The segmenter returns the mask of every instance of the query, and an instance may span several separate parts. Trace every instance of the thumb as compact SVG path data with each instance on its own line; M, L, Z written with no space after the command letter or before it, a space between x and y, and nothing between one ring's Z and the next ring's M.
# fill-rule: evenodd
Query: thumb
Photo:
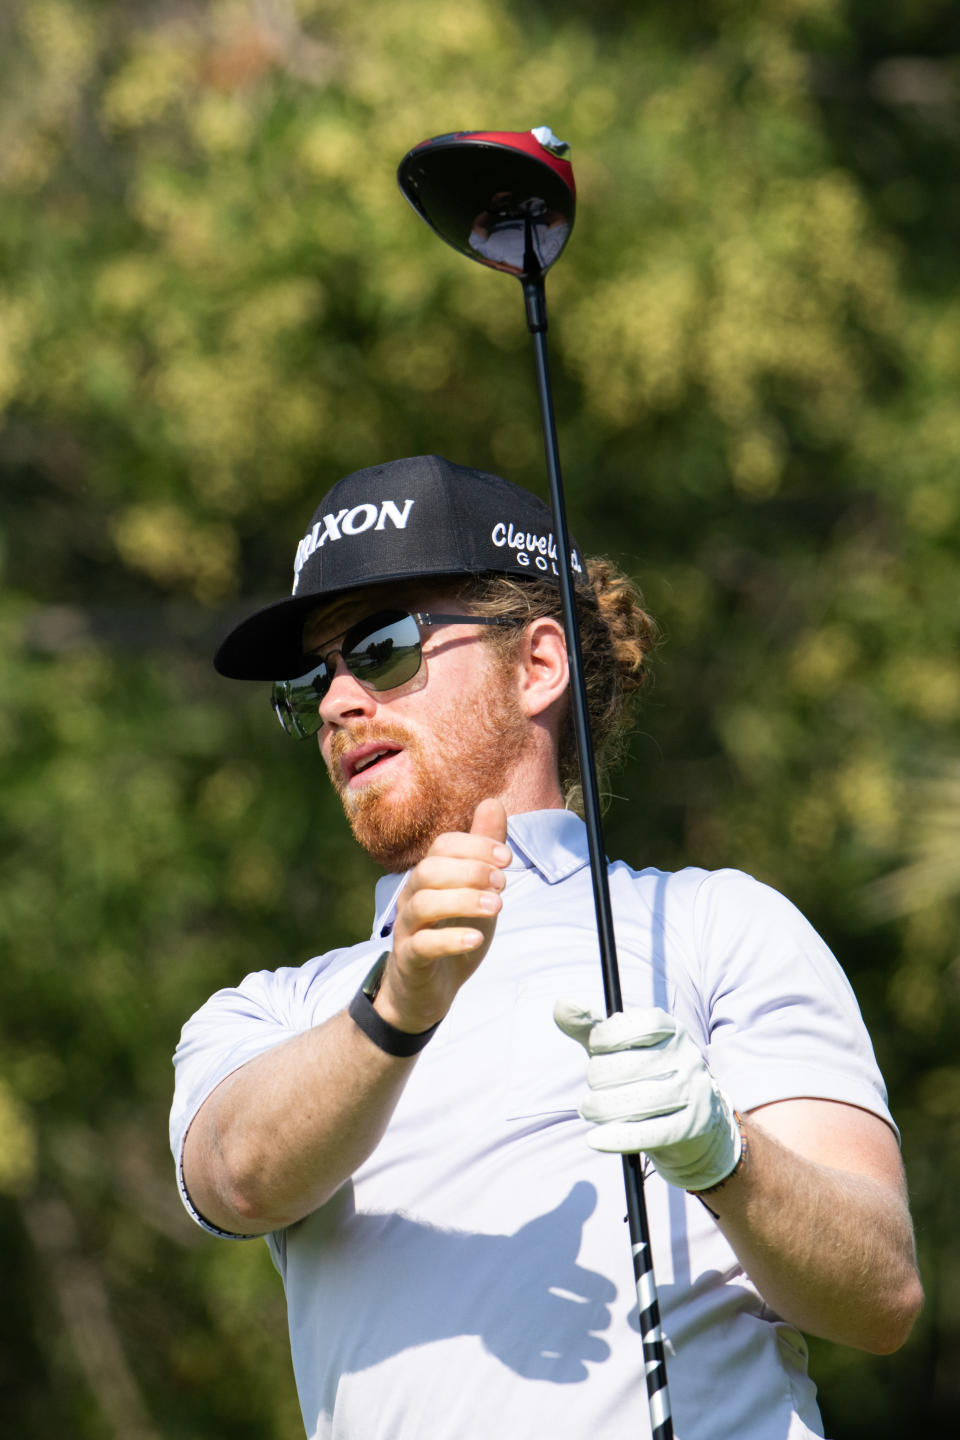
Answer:
M507 818L505 808L500 801L492 798L481 801L476 808L471 825L470 834L483 836L502 843L507 839Z
M589 1043L591 1030L601 1017L572 1000L561 999L556 1002L554 1008L554 1020L561 1031L580 1043L589 1055L590 1051Z

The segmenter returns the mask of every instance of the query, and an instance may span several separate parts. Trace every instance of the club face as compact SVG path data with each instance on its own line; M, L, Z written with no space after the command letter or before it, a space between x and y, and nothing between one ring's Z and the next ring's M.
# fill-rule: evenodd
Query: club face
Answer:
M397 177L405 197L438 235L459 252L483 264L523 278L537 278L560 256L572 228L575 210L575 192L570 162L545 146L531 132L483 134L479 133L445 135L423 143L403 157Z

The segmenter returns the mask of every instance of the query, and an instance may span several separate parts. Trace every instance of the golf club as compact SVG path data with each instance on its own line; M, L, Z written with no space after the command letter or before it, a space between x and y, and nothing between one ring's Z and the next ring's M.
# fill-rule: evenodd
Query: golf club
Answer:
M454 132L423 141L405 156L398 167L399 187L412 206L441 238L461 253L485 265L516 276L522 284L528 327L533 338L546 460L557 548L562 611L570 669L570 684L607 1014L623 1010L597 783L570 560L570 550L546 342L547 323L544 274L562 252L574 223L576 193L568 146L544 126L526 132ZM653 1440L672 1440L673 1432L663 1342L639 1155L623 1156L628 1215Z

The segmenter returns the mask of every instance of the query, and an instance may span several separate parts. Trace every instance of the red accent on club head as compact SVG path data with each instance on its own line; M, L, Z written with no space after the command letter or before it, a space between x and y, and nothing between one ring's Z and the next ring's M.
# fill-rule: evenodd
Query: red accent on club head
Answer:
M426 140L414 147L414 152L428 148L442 142L448 143L452 140L485 143L525 152L548 166L560 177L575 199L576 189L572 165L569 160L554 154L543 145L530 130L516 132L449 132Z

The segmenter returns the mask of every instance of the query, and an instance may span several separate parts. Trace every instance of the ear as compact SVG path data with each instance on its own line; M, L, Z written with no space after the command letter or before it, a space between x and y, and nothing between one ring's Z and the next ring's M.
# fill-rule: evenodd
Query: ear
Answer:
M559 717L560 704L567 691L569 676L567 653L563 628L559 621L551 617L540 617L529 623L523 635L518 659L519 671L519 700L523 710L531 719L539 717L547 718L546 712L553 707Z

